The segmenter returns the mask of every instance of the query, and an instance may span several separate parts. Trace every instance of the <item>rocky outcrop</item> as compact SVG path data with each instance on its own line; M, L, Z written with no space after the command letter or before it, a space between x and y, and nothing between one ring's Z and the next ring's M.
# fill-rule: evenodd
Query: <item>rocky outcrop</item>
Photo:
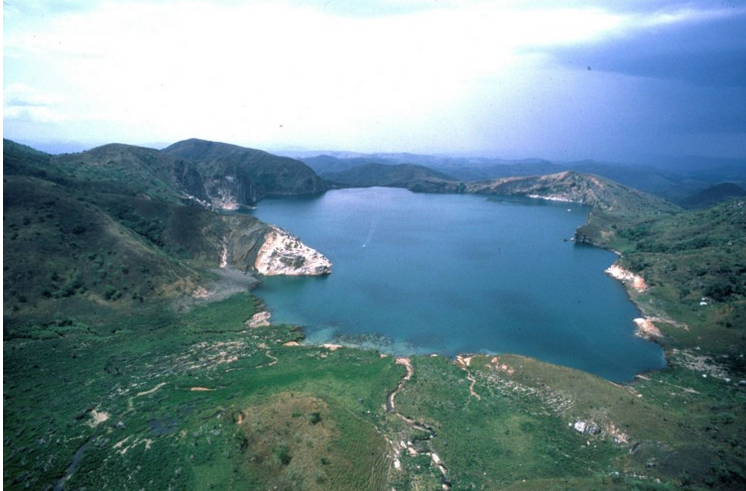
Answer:
M643 277L635 274L630 271L625 269L620 266L615 264L606 269L605 272L617 280L621 281L630 288L639 293L644 292L648 287Z
M230 168L232 166L224 166L219 169L213 169L209 176L205 176L204 183L205 191L210 200L213 209L220 210L236 210L247 206L257 201L255 186L250 179Z
M304 244L296 237L273 225L264 237L264 242L257 255L254 267L258 273L267 276L284 275L293 276L314 276L330 274L332 264L325 256Z

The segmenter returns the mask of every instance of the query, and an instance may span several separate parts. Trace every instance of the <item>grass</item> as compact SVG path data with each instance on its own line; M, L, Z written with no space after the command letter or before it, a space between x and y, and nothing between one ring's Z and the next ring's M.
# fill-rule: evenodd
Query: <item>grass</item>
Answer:
M107 335L83 333L44 339L14 338L4 343L5 431L5 487L12 489L53 486L66 472L77 450L83 448L79 466L66 483L72 488L139 488L232 489L250 482L292 486L293 479L310 479L326 489L381 488L386 478L386 444L375 428L382 411L378 403L401 374L389 359L381 359L377 354L347 350L332 352L322 348L285 347L281 344L298 338L298 330L287 326L247 329L244 321L254 313L255 303L251 295L242 294L192 310L153 330L144 319L126 319ZM243 438L264 426L266 462L272 461L269 470L251 465L241 451ZM277 412L281 406L289 409L275 418L256 418L256 407ZM286 445L290 458L285 465L279 449ZM94 424L95 413L108 414L107 420ZM300 456L309 444L316 448L306 457ZM237 424L238 413L248 415L242 424ZM278 403L296 398L296 406Z

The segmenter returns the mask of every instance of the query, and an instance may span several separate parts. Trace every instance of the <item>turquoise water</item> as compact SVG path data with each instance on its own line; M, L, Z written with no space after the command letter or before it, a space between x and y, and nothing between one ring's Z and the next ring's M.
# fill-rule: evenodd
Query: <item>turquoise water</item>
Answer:
M553 363L581 369L615 381L628 381L638 372L665 366L661 347L634 336L634 318L640 316L621 285L603 272L617 258L611 252L566 241L586 221L588 209L574 204L533 201L515 202L489 200L480 196L420 194L389 188L331 190L319 198L263 200L254 212L258 218L286 229L326 255L333 262L333 273L326 277L296 278L266 277L255 293L267 303L275 323L287 322L302 325L309 343L344 341L372 346L394 354L435 353L453 356L459 353L518 353Z

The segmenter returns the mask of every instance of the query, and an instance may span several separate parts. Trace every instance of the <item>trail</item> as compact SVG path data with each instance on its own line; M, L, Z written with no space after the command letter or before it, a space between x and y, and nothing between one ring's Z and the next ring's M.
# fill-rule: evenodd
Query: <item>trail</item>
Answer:
M269 364L261 365L256 367L258 370L258 368L269 367L274 365L278 362L278 358L272 355L270 349L266 344L262 343L261 343L257 345L257 347L266 351L264 353L266 357L271 359L272 360Z
M473 374L468 370L469 365L470 367L471 357L465 357L459 354L456 359L456 365L466 372L467 378L470 382L469 391L471 396L477 399L477 400L481 400L481 395L477 394L474 388L476 384L476 380Z
M419 422L405 416L396 409L395 400L396 395L401 391L406 383L410 380L414 373L414 370L410 358L400 357L396 359L395 363L404 366L407 372L401 380L396 388L388 394L385 405L386 411L395 415L411 427L424 432L428 434L428 440L432 440L436 435L435 429L431 426L423 422ZM439 470L441 474L441 482L444 490L449 491L452 487L452 483L447 477L447 468L445 464L436 453L432 451L431 444L429 452L422 452L429 457L431 461L431 465ZM397 470L401 470L401 463L399 459L402 450L406 450L410 456L414 457L419 455L419 451L415 449L414 444L411 440L406 442L402 441L397 445L393 440L390 443L394 449L395 455L394 466Z

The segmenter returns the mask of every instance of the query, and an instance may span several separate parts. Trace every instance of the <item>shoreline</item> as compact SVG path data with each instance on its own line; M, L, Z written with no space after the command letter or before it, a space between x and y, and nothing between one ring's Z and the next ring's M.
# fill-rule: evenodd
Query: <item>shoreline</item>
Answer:
M640 312L641 317L632 319L636 327L634 335L658 345L663 352L664 367L646 369L636 373L628 382L621 382L622 385L633 385L637 380L639 375L652 372L664 370L671 367L671 349L663 341L666 337L656 323L664 323L683 328L688 330L688 327L668 318L663 312L651 312L648 305L642 305L638 300L639 294L646 292L649 288L644 278L620 266L617 260L603 271L624 285L629 299ZM308 343L305 338L299 342L286 343L287 347L302 346L306 347L327 348L330 352L343 347L351 349L372 350L378 352L383 356L403 357L418 356L444 356L453 364L460 366L459 361L472 357L491 356L517 353L458 353L452 356L433 352L425 353L385 353L381 348L374 345L366 346L354 343L345 343L338 340L330 340L320 343ZM262 304L262 311L255 313L251 320L251 326L247 323L247 327L255 328L257 327L274 326L269 319L272 313ZM614 253L621 259L621 253L609 248L599 247ZM262 282L258 281L251 289L252 290ZM585 373L591 373L580 369L576 369ZM541 362L539 358L529 357ZM295 326L303 330L304 326ZM610 380L609 383L619 383Z

